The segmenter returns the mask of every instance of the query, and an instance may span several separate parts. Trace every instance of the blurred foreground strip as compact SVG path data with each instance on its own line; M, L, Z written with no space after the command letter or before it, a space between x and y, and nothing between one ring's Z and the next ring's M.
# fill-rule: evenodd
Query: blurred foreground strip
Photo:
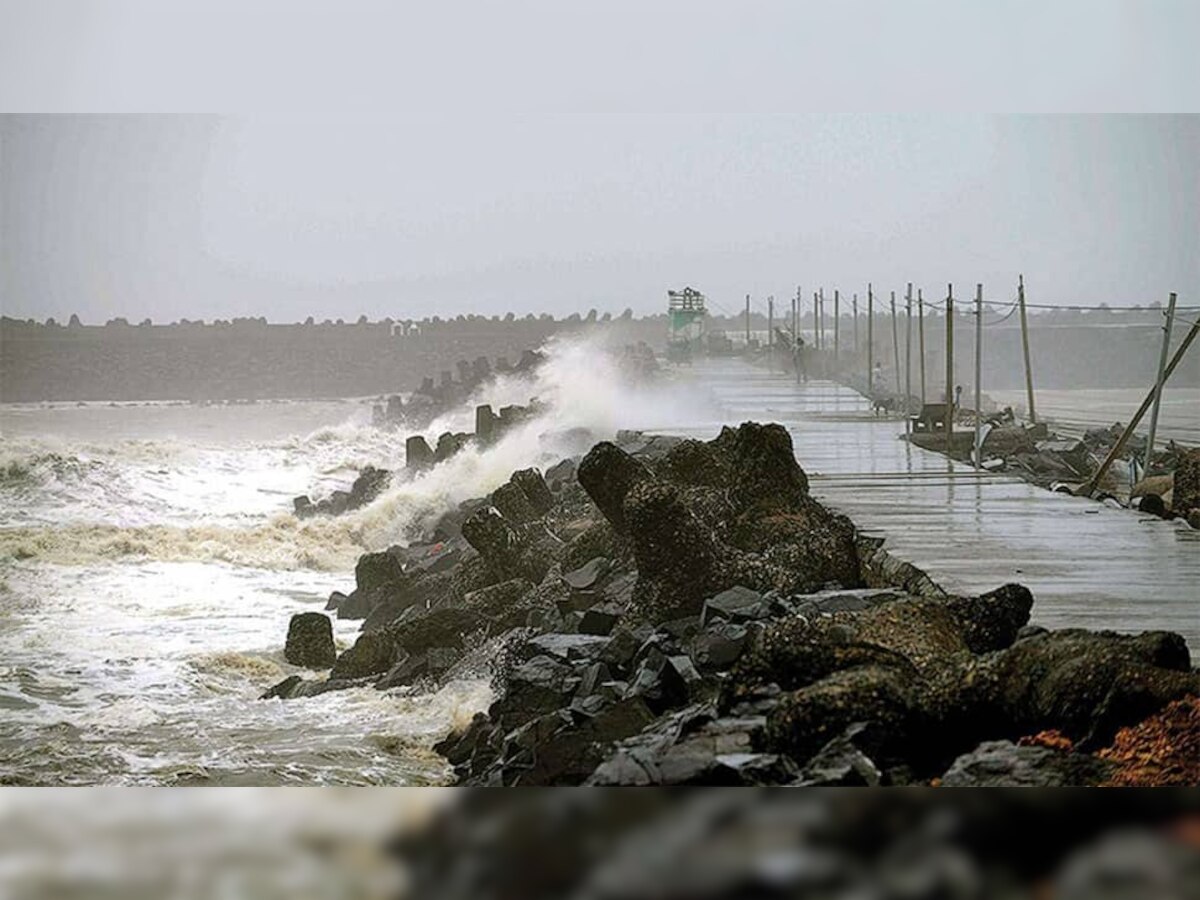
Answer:
M4 900L111 898L122 900L236 898L304 900L308 898L388 898L402 895L401 867L383 851L389 836L424 822L432 808L452 795L424 789L151 789L121 788L21 789L0 790L0 897Z
M535 791L356 789L73 789L0 791L0 896L7 900L95 898L418 898L422 900L559 900L565 898L652 900L773 897L986 900L1173 900L1200 896L1200 793L1171 789L1152 791L1026 790L1022 791L705 789L647 790L566 789Z
M1009 791L708 789L643 791L601 790L497 792L477 789L457 793L427 827L398 838L393 847L411 877L409 896L423 900L588 898L594 900L697 900L701 898L925 898L1073 900L1175 900L1200 896L1200 793L1171 789L1155 791L1017 790Z

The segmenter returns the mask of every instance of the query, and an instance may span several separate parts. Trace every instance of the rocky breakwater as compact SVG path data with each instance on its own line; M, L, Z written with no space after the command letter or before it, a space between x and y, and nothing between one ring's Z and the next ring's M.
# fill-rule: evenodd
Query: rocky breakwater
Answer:
M514 365L504 357L497 357L494 364L484 355L471 362L461 359L456 362L457 381L452 370L443 370L435 383L434 377L426 376L406 400L399 394L390 395L383 401L376 404L373 410L373 423L381 427L402 425L421 428L466 402L471 395L500 376L531 377L547 358L542 351L525 350Z
M306 494L293 499L293 512L299 518L305 518L317 515L336 516L365 506L377 497L390 483L391 475L389 471L367 465L357 476L349 491L334 490L328 497L314 501Z
M1093 784L1115 779L1117 743L1127 759L1139 725L1200 692L1183 639L1163 632L1131 636L1073 630L1050 632L1027 625L1034 599L1024 587L1010 584L978 597L952 596L814 500L782 426L747 423L708 442L631 436L597 445L577 464L567 459L544 474L525 469L490 496L447 514L425 544L365 555L359 564L354 595L334 598L337 614L365 615L363 635L333 663L328 679L277 686L272 696L303 696L352 684L409 690L472 674L491 676L497 697L486 712L436 746L464 784L906 784Z

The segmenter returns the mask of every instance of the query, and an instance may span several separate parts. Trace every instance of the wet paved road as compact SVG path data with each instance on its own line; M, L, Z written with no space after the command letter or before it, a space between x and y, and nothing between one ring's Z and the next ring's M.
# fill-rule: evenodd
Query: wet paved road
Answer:
M1028 585L1035 595L1034 622L1051 627L1082 627L1128 631L1167 629L1182 633L1200 660L1200 533L1182 525L1107 507L1092 501L1049 493L1010 476L983 474L902 441L902 421L875 419L863 397L831 381L796 385L789 376L771 374L739 361L707 361L694 365L690 376L716 399L720 420L696 425L691 434L711 438L721 426L749 420L776 421L788 427L815 496L850 516L865 531L885 536L888 550L924 569L948 590L979 592L1012 580Z

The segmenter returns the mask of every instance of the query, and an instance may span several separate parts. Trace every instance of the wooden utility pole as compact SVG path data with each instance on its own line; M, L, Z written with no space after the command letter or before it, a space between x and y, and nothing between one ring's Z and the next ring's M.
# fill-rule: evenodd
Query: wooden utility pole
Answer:
M1156 382L1144 463L1145 475L1149 476L1151 467L1164 382L1164 373L1168 355L1176 303L1176 293L1170 292Z
M946 299L946 385L945 389L947 409L946 422L946 454L950 455L955 409L953 350L953 306L952 283L948 287L948 295Z
M833 327L834 357L835 371L837 366L839 357L839 332L840 310L840 292L835 289L834 294L834 318Z
M906 435L910 433L911 425L911 411L909 407L911 394L911 350L912 328L912 284L908 283L906 293L906 342L905 365L904 398L903 404L905 423L905 431Z
M982 284L977 284L976 303L975 352L974 391L975 423L974 442L975 466L978 471L982 469L982 422L981 399L982 322L983 304Z
M747 293L745 303L745 328L746 346L748 352L750 343L750 315L751 299L749 294Z
M899 395L902 389L899 364L900 360L898 349L898 328L897 321L895 292L893 290L890 295L891 299L891 313L893 345L893 366L895 374L896 392Z
M796 296L792 298L792 303L791 330L793 347L795 347L798 334L798 312L801 293L801 288L798 284L797 289Z
M769 369L773 371L774 367L774 354L773 349L774 341L773 337L774 333L774 298L771 294L767 299L768 313L768 340L767 344Z
M1098 469L1078 493L1089 497L1094 491L1113 462L1120 454L1132 433L1150 407L1157 392L1157 385L1148 394L1120 437ZM1183 341L1177 349L1163 373L1161 381L1165 384L1200 331L1200 319L1194 321Z
M817 326L819 334L819 345L823 351L825 347L824 316L824 306L823 287L818 289L817 300Z
M858 316L857 293L855 292L852 298L853 331L854 345L854 353L857 357L860 348L858 322Z
M1023 275L1019 275L1018 301L1023 351L1029 422L1035 425L1037 421L1035 407L1033 380L1031 365L1025 297L1023 279Z
M798 320L802 290L800 285L797 285L796 295L792 299L791 333L792 341L792 354L794 373L797 385L801 380L801 354L798 350L798 339L799 335Z
M874 400L873 375L874 366L873 347L873 289L870 282L868 286L867 327L867 341L868 345L867 364L867 382L869 399Z
M814 347L819 351L821 348L821 343L819 325L819 292L814 292L813 297L813 315L814 337L813 336Z
M918 338L920 381L920 399L922 407L926 404L926 375L925 354L924 317L923 313L924 307L922 290L918 289L917 301L918 305Z

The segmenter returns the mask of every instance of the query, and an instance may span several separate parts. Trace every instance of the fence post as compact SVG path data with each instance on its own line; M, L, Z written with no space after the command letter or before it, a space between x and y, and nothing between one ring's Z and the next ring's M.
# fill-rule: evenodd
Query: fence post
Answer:
M1023 275L1019 275L1018 298L1027 395L1028 415L1031 424L1037 424L1034 394L1033 380L1029 344Z
M840 310L840 292L835 288L834 295L834 317L833 330L834 352L834 359L835 375L839 360L839 332Z
M857 292L854 292L852 300L853 329L854 347L854 353L856 357L860 350L859 336L858 317Z
M949 457L951 448L955 410L953 351L953 305L952 284L949 284L946 302L946 386L945 391L947 412L945 425L946 429L946 452Z
M1164 373L1168 356L1177 296L1173 291L1169 296L1166 319L1155 388L1155 394L1152 409L1144 463L1145 475L1149 477L1151 468L1158 421L1164 383Z
M926 376L925 353L924 318L923 309L924 311L923 295L921 289L918 289L917 301L918 305L918 339L920 379L920 399L922 407L926 404Z
M975 456L975 466L977 470L982 470L982 446L981 373L982 345L982 285L977 283L976 304L975 350L974 395L975 417L974 448Z
M798 321L800 301L802 294L802 290L800 285L798 285L795 297L792 298L792 308L791 327L792 343L793 363L795 378L798 385L801 381L801 354L797 351L799 331L798 326Z
M874 402L873 373L874 366L873 347L873 289L870 282L868 286L867 331L868 352L867 357L867 376L868 398Z
M904 400L903 405L905 421L905 432L907 436L910 432L911 422L910 398L911 394L911 349L912 327L912 284L908 283L906 293L906 343L905 366Z
M893 345L893 366L895 374L896 392L898 395L902 389L899 363L900 361L898 349L898 332L895 291L891 291L891 313Z
M774 352L773 348L774 344L773 335L774 309L774 301L773 294L767 297L768 313L768 344L767 342L769 370L773 372L774 368Z
M817 301L817 326L819 330L820 337L819 344L823 351L826 345L825 341L824 322L824 302L823 287L818 290Z

